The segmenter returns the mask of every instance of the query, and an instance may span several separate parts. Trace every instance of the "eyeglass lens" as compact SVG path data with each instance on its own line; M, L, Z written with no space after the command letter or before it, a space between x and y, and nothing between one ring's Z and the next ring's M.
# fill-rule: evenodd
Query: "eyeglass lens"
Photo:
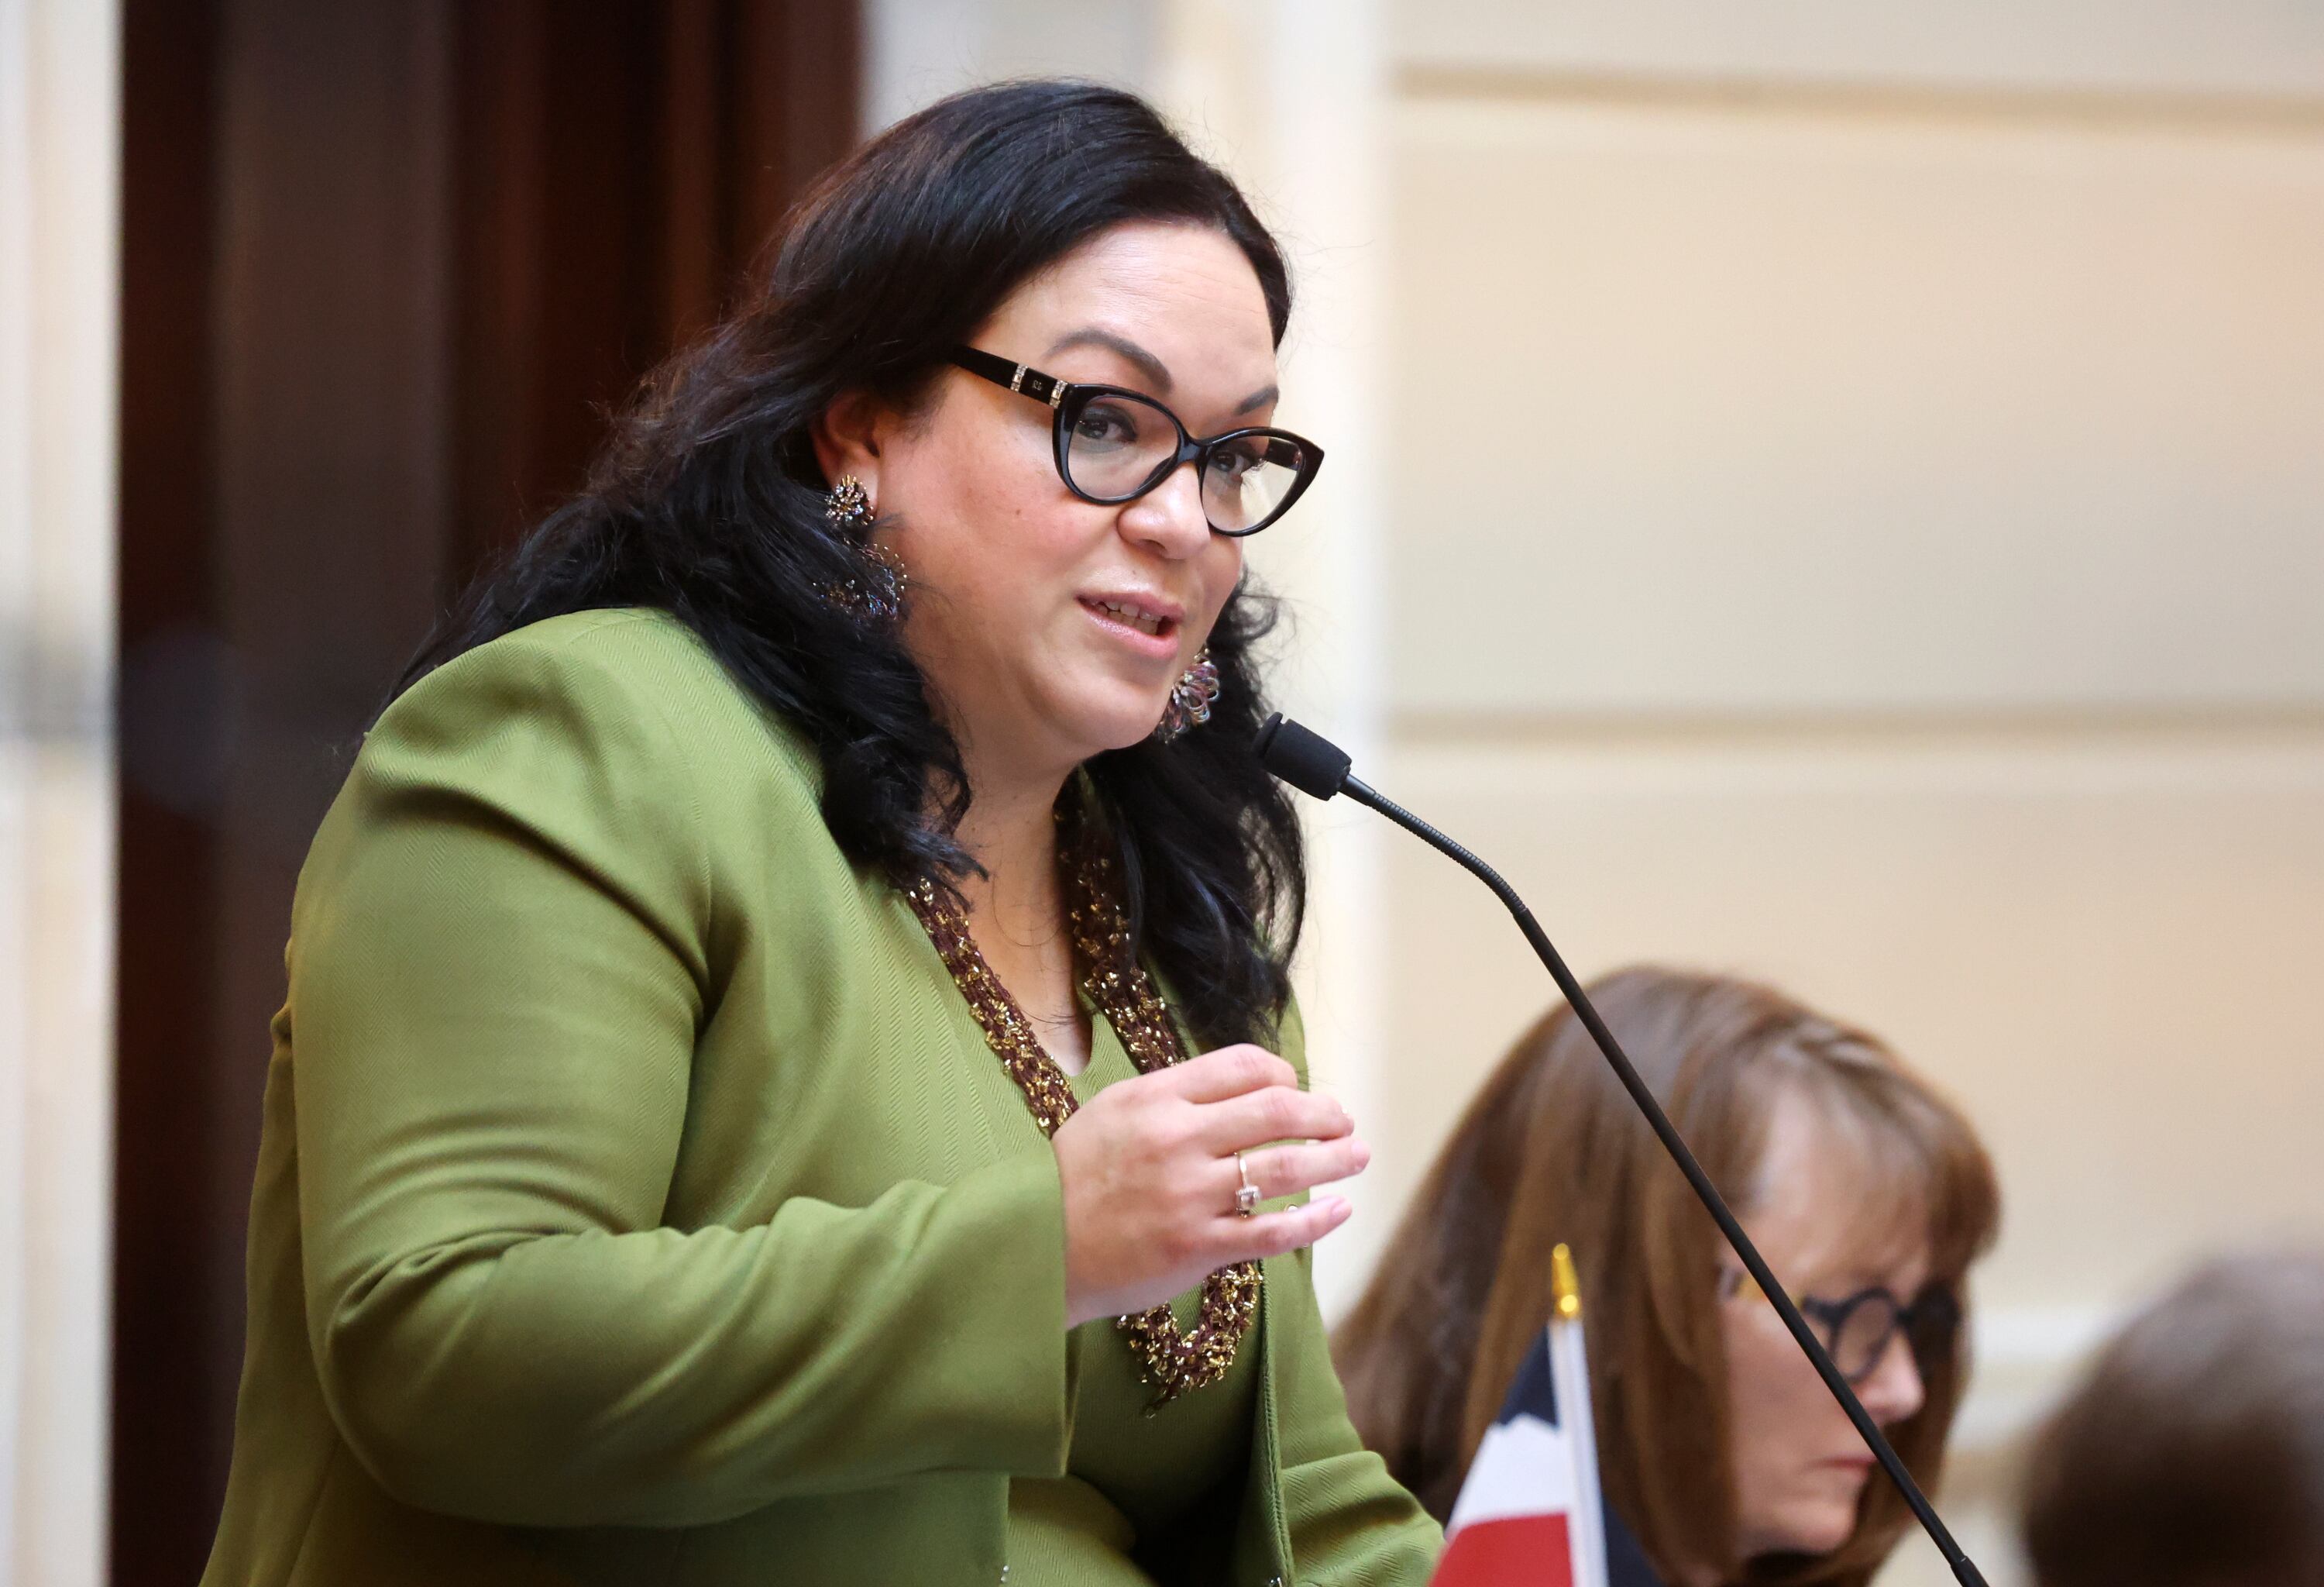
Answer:
M1831 1335L1826 1345L1841 1374L1854 1380L1875 1372L1896 1332L1903 1327L1918 1368L1925 1374L1950 1356L1958 1316L1946 1296L1933 1291L1924 1294L1908 1311L1886 1291L1876 1291L1858 1298L1826 1329Z
M1896 1327L1897 1313L1886 1295L1874 1295L1854 1304L1839 1320L1829 1346L1835 1363L1844 1376L1855 1379L1869 1373L1876 1367Z
M1134 396L1102 392L1089 398L1070 423L1065 455L1067 475L1075 488L1093 497L1124 501L1155 486L1176 462L1182 430L1167 409ZM1213 446L1202 460L1201 499L1212 527L1230 533L1246 531L1270 519L1295 487L1307 462L1301 447L1289 438L1260 432L1234 438Z

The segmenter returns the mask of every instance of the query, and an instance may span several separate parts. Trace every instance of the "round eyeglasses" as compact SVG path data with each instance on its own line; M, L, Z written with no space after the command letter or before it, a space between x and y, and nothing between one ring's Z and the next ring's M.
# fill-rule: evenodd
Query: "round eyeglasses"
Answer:
M1213 532L1236 538L1256 533L1281 517L1311 484L1323 460L1322 447L1290 432L1262 427L1240 429L1205 438L1193 438L1171 410L1153 399L1124 388L1098 384L1074 384L973 347L960 346L950 355L953 364L1052 409L1056 466L1064 484L1077 496L1096 504L1118 505L1148 494L1188 461L1195 464L1205 519Z
M1844 1379L1858 1388L1876 1372L1897 1334L1904 1334L1921 1376L1925 1379L1953 1362L1961 1316L1958 1299L1941 1285L1925 1287L1909 1306L1885 1287L1870 1287L1835 1302L1805 1297L1795 1303ZM1765 1299L1764 1293L1746 1271L1729 1269L1721 1281L1724 1294Z

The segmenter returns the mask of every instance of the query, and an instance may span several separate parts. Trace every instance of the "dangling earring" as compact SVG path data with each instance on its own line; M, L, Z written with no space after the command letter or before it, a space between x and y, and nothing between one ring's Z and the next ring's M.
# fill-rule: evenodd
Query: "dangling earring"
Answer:
M1207 723L1222 687L1220 674L1205 647L1175 684L1168 703L1151 736L1157 741L1167 744L1177 739L1192 728Z
M906 570L891 550L876 543L871 536L876 521L863 484L853 475L843 476L827 494L824 515L841 537L868 565L861 575L851 575L843 584L825 587L825 597L831 604L872 622L887 622L899 616L908 583Z

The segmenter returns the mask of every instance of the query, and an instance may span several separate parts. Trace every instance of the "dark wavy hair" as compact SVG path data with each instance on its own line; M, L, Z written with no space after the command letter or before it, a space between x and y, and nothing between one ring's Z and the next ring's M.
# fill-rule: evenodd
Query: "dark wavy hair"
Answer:
M1291 305L1281 251L1230 178L1193 153L1148 103L1118 88L1066 80L1027 80L958 93L894 125L825 175L790 215L736 311L648 378L618 420L581 493L557 509L469 590L410 663L396 693L454 656L524 625L576 610L618 606L664 608L696 632L742 687L807 734L821 757L824 820L855 863L952 885L976 867L954 835L972 794L959 752L896 628L853 618L823 593L865 571L858 546L828 524L810 428L843 392L864 392L908 411L926 405L948 349L970 337L1027 279L1109 227L1138 221L1213 226L1239 245L1257 273L1279 346ZM1130 916L1141 949L1166 979L1190 1029L1206 1044L1265 1038L1283 1011L1305 899L1305 864L1296 816L1250 747L1265 709L1252 651L1274 623L1274 604L1245 585L1227 603L1208 641L1224 687L1210 722L1167 745L1149 741L1097 756L1085 766L1120 847Z

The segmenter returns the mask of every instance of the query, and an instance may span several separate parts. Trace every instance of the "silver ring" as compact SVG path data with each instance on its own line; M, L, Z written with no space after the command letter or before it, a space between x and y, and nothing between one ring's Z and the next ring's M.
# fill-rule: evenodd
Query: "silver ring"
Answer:
M1233 1154L1240 1183L1234 1198L1236 1215L1247 1219L1253 1215L1260 1199L1259 1188L1251 1182L1243 1151L1238 1150Z

